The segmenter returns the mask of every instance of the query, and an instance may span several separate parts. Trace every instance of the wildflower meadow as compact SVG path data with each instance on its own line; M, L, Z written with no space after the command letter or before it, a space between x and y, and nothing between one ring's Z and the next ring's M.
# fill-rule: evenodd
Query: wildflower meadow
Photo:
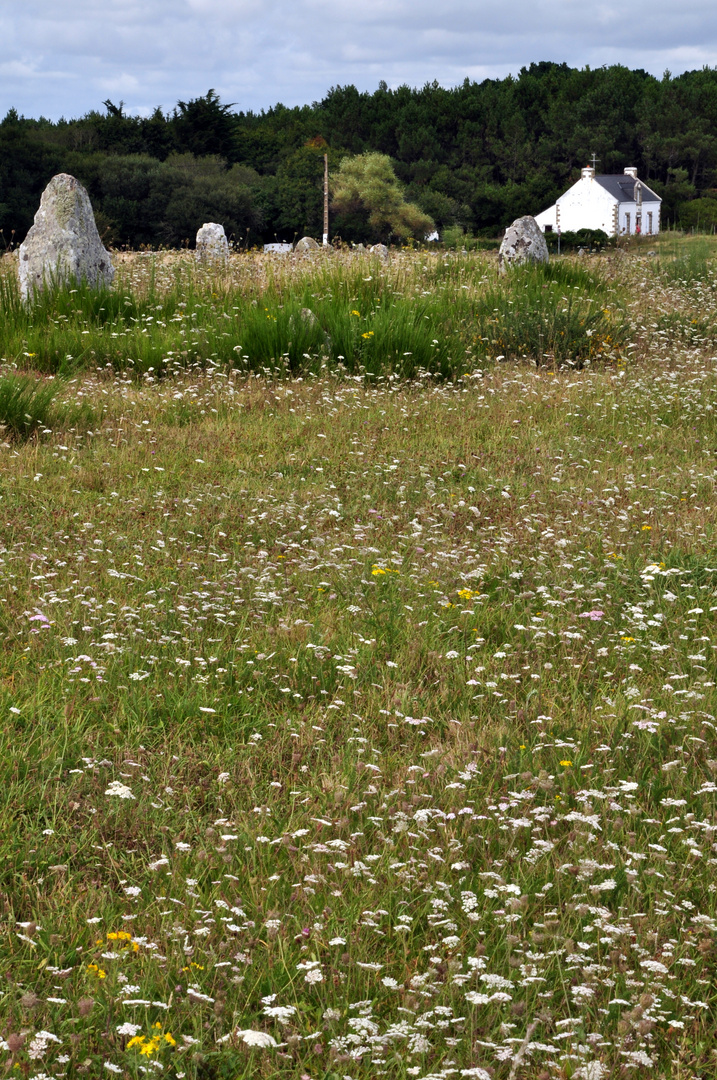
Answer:
M717 1075L714 974L717 945L716 461L717 265L710 242L661 239L650 257L643 246L499 278L493 255L413 252L302 259L237 254L224 274L195 270L186 254L125 257L112 293L94 295L82 287L20 306L10 258L0 262L0 634L0 1063L8 1077L359 1080L517 1080L706 1079Z

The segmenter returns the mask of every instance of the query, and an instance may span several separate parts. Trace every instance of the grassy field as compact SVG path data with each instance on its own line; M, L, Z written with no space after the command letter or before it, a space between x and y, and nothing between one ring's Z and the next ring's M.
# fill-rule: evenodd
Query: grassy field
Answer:
M10 258L6 274L0 274L0 315L3 327L3 356L43 372L65 376L97 366L149 377L207 364L267 375L321 375L327 368L371 378L390 371L402 377L455 375L491 359L538 358L542 363L582 366L611 355L624 343L625 331L617 261L607 277L573 261L526 269L505 279L497 276L495 258L402 251L386 265L377 257L349 253L285 258L248 254L234 257L225 271L197 267L189 252L129 258L120 263L113 291L97 292L82 286L42 296L31 310L22 304Z
M0 461L0 712L0 974L0 1059L8 1076L340 1080L459 1078L601 1080L626 1076L706 1080L717 1075L714 968L717 953L716 538L717 283L710 245L662 240L655 258L637 252L556 264L550 274L498 279L491 256L396 255L386 267L368 259L317 265L246 258L220 280L202 280L189 267L137 258L124 264L115 296L131 300L139 324L90 316L94 299L82 289L28 313L15 305L11 271L2 277L0 402L6 425ZM322 334L294 362L282 336L265 355L228 366L238 341L262 301L290 333L310 306ZM391 295L406 332L436 340L442 364L419 363L409 382L387 345L370 371L351 320L404 353L381 306ZM574 315L585 315L570 353L546 346L545 319ZM196 317L184 356L168 311L182 293ZM338 334L354 334L355 362L337 360ZM219 349L219 324L234 306L240 312ZM148 324L149 297L164 317Z

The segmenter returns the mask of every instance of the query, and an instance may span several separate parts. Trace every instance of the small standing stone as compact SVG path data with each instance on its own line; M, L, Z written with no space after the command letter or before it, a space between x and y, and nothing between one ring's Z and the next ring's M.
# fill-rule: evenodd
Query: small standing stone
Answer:
M221 264L227 262L229 254L229 246L223 225L216 223L204 223L197 233L196 238L196 258L198 262Z
M547 263L549 258L547 246L544 236L534 217L530 216L524 216L514 221L511 226L507 229L499 251L499 266L503 272L506 265L520 265L527 262L534 262Z
M93 287L110 285L114 276L114 270L109 254L104 247L97 229L88 192L73 176L62 173L52 178L42 194L40 206L35 216L34 222L19 250L19 274L21 294L25 300L49 285L60 285L72 280L78 282L85 281Z
M319 244L312 237L306 236L298 241L294 250L298 253L302 253L314 251L319 249Z
M380 244L373 245L370 249L371 253L378 256L382 260L387 260L389 255L389 251L386 245L379 243Z

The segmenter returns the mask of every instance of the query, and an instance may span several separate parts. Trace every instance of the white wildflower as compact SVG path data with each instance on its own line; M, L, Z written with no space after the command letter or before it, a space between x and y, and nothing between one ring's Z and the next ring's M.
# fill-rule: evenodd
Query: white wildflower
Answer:
M53 1042L59 1044L61 1043L61 1039L49 1032L42 1030L36 1033L27 1050L28 1056L31 1060L36 1060L40 1059L45 1055L49 1043Z
M264 1014L267 1016L277 1020L281 1023L288 1023L290 1019L296 1012L296 1008L290 1005L288 1006L268 1006L264 1008Z
M106 796L115 797L122 799L126 799L133 800L135 797L129 787L123 784L119 781L112 781L104 793Z
M276 1042L272 1036L264 1032L250 1029L238 1030L235 1033L236 1037L240 1039L247 1045L262 1048L269 1048L277 1046Z
M488 986L488 987L498 989L512 989L513 985L511 981L499 975L490 973L482 973L479 980Z
M655 974L667 974L669 969L663 964L657 961L651 960L644 960L639 963L642 969Z
M141 1025L134 1024L130 1022L125 1022L117 1027L117 1034L133 1037L142 1029Z
M601 1080L609 1074L608 1068L598 1061L592 1061L580 1067L572 1074L576 1080Z
M653 1059L643 1050L637 1050L635 1051L621 1051L622 1055L631 1063L635 1065L641 1065L647 1067L654 1065Z

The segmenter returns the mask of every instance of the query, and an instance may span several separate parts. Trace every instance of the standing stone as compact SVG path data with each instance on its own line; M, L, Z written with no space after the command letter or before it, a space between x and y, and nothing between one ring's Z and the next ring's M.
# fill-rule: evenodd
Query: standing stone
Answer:
M378 256L382 260L387 260L389 255L389 251L386 245L379 243L380 244L373 245L370 249L371 253Z
M319 249L319 244L312 237L306 236L297 242L295 249L296 253L302 253L314 251Z
M34 222L19 250L19 275L22 298L26 299L50 284L59 285L73 280L79 283L84 280L91 286L110 286L114 276L114 268L98 233L88 193L74 177L61 173L52 178L42 194L40 207L35 216Z
M534 262L547 263L549 258L547 246L544 236L534 217L530 216L524 216L514 221L511 226L507 229L499 251L499 267L503 272L506 266L519 265L528 262Z
M200 262L218 264L226 263L229 255L229 246L223 225L216 223L204 223L197 233L196 238L196 259Z

